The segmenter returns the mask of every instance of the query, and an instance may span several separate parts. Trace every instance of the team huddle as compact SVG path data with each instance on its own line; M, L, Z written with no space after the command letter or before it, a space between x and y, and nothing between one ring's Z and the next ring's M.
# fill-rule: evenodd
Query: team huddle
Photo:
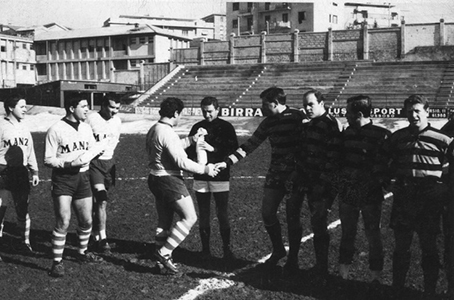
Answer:
M355 242L359 217L363 219L369 250L370 288L375 289L381 284L384 256L380 226L384 194L393 192L393 204L390 219L395 241L392 259L392 285L398 295L403 290L411 259L410 247L415 232L418 236L422 255L421 266L424 276L424 295L429 298L435 295L441 265L437 245L441 221L445 240L444 263L448 280L448 293L454 295L453 225L454 221L451 184L454 173L454 131L449 121L442 129L435 129L428 123L429 103L423 95L412 95L403 102L409 125L392 133L385 128L373 124L370 115L372 104L369 96L359 95L348 99L346 106L348 126L344 129L338 120L326 111L323 93L311 89L303 95L301 110L287 107L285 91L277 87L271 87L260 94L265 117L253 134L244 144L238 145L235 129L230 123L218 117L219 105L215 97L205 97L200 104L204 120L193 125L187 138L180 138L174 130L181 118L184 104L179 98L166 98L160 105L160 118L146 134L146 148L149 164L148 186L154 197L158 217L155 236L156 268L163 274L176 274L180 272L172 257L173 252L189 234L198 219L203 257L210 257L210 201L214 197L225 261L236 259L230 244L231 234L228 209L231 168L268 140L271 147L271 158L264 185L261 214L273 248L272 255L262 264L267 272L285 258L284 273L290 277L299 271L298 255L302 238L301 212L303 201L307 199L314 246L316 282L325 285L329 278L328 260L330 237L327 227L328 215L334 203L338 204L342 233L339 251L339 273L343 279L348 279L355 252ZM101 262L102 258L91 251L102 253L110 251L106 230L108 190L115 182L114 151L119 141L121 121L117 114L120 104L117 96L108 94L103 99L100 111L89 114L87 99L78 95L65 102L66 116L48 129L45 140L44 164L52 169L52 195L55 214L55 225L52 235L53 262L48 275L55 277L64 276L65 271L62 260L72 208L78 220L78 259L82 262ZM22 250L32 252L30 241L30 217L28 213L28 196L30 191L29 170L32 176L31 185L39 185L38 169L31 134L21 123L26 111L26 100L17 95L4 101L6 115L0 122L0 238L3 231L3 221L8 200L14 201L19 226L23 235ZM285 201L289 251L285 248L277 213L281 201ZM184 171L194 174L193 188L198 206L198 216L192 199L183 178ZM180 219L174 222L175 212Z

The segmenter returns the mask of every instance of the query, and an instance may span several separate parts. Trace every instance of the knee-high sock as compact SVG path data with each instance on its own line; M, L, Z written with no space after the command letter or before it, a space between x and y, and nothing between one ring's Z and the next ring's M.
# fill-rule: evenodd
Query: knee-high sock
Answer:
M161 248L165 243L169 235L169 233L168 231L163 229L164 228L157 227L159 228L156 228L155 240L155 244L156 248L157 249Z
M4 223L4 219L6 212L7 206L1 206L2 204L2 199L0 199L0 237L4 236L3 235Z
M18 224L21 231L22 236L25 243L29 244L30 242L29 238L30 236L30 232L31 220L29 214L27 213L25 220L24 220L17 218Z
M158 251L163 255L171 255L171 254L175 248L179 246L189 234L191 228L186 225L183 221L178 221L172 229L171 228L170 234L166 241L165 245Z
M87 229L84 229L78 228L77 233L79 240L79 248L78 250L79 254L85 254L85 253L88 248L89 236L90 238L91 232L91 227Z
M279 222L277 222L272 225L268 226L269 225L265 225L265 227L272 243L273 248L273 252L279 251L284 248L281 232L281 227Z
M58 262L62 260L63 253L65 245L66 239L66 233L60 233L55 230L54 230L52 234L52 242L51 240L52 246L53 260Z

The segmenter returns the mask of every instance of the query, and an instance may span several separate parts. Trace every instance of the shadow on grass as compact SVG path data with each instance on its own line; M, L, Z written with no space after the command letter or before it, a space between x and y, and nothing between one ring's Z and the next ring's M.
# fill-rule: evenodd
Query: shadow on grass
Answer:
M412 299L422 299L422 292L410 289L406 289L400 293L397 298L395 293L390 286L381 285L374 288L367 282L352 280L344 280L338 276L329 275L327 282L323 283L319 280L314 271L310 270L300 270L291 276L285 275L282 267L278 266L271 269L265 268L263 264L258 264L252 268L248 268L228 279L244 283L257 289L290 293L302 296L311 297L317 299L353 300L368 299L372 300L379 299L397 299L401 300ZM441 295L440 298L433 299L442 299Z

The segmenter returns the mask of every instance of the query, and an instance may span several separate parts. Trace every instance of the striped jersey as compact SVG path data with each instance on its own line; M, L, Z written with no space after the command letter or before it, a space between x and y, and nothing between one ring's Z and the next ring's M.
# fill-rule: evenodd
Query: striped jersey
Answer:
M421 131L415 133L413 129L409 127L403 128L394 132L386 145L386 150L391 159L391 169L393 177L415 177L420 178L430 176L441 178L443 169L443 164L450 159L451 153L448 157L448 149L452 139L438 130L429 125Z
M96 141L99 142L105 139L109 140L105 149L102 155L97 159L106 160L112 159L115 149L119 141L120 134L121 128L121 119L116 115L107 120L103 118L99 112L89 114L85 122L91 126Z
M146 150L148 155L150 171L150 174L156 176L183 176L183 170L194 173L203 174L205 170L205 166L197 163L189 159L185 151L185 149L191 145L191 141L189 137L181 139L173 129L172 125L161 121L159 121L151 127L146 136Z
M35 154L33 140L30 132L26 127L23 122L13 122L7 117L0 120L0 164L5 165L16 165L22 164L30 169L33 175L38 175L38 166ZM21 150L22 157L12 157L10 149L15 146L18 146Z
M388 140L391 135L390 131L383 127L377 126L370 121L370 123L360 127L349 126L342 132L341 165L344 174L350 174L360 180L369 178L371 174L381 177L387 175L389 159L384 149L384 145Z
M49 128L45 138L45 143L44 164L49 167L56 168L65 168L65 162L67 163L73 161L82 155L86 154L90 148L95 146L95 141L91 127L87 124L83 122L73 123L64 118L63 118ZM83 172L88 170L89 162L80 168L79 171Z
M271 148L271 158L269 172L280 171L294 171L295 162L295 154L298 148L298 136L301 129L302 123L305 116L303 112L298 110L287 107L284 111L276 115L266 117L260 124L252 136L233 153L228 158L225 162L229 165L234 164L253 152L256 149L268 138Z
M334 168L333 163L339 161L339 148L341 140L341 126L335 117L326 112L321 116L313 119L309 122L304 124L300 136L300 146L296 161L297 169L305 173L308 177L316 179L323 173Z

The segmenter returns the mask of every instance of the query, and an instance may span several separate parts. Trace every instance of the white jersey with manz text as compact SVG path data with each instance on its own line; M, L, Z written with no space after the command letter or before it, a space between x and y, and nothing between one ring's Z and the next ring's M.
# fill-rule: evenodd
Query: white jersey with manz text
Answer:
M87 124L83 122L80 122L77 130L72 126L62 119L50 127L47 132L45 140L45 149L44 162L46 166L57 168L65 168L65 162L70 162L76 159L80 156L88 152L89 149L95 145L95 141L91 127ZM80 168L80 172L88 171L89 163L87 163Z
M0 164L4 165L8 165L6 158L8 150L13 146L18 146L22 151L23 157L19 158L24 166L28 166L28 167L34 174L38 174L38 167L36 158L34 148L32 137L30 131L26 127L23 122L13 122L7 117L5 117L0 120Z
M96 141L99 142L105 139L109 139L107 144L105 150L102 155L97 159L106 160L112 159L115 149L119 141L120 134L121 128L121 119L115 115L111 118L107 120L102 117L99 112L89 114L86 122L91 126Z

